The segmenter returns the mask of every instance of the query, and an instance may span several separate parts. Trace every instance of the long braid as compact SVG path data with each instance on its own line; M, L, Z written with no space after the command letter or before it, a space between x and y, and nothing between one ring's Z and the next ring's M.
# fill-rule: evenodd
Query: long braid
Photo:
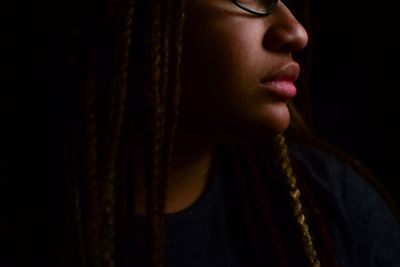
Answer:
M170 78L170 61L171 53L170 55L171 29L171 22L172 13L171 15L172 9L172 4L170 0L166 0L162 2L163 6L162 18L165 19L161 25L161 41L162 39L161 46L162 52L161 65L162 71L161 84L162 82L161 89L161 96L162 102L164 106L163 109L166 113L164 119L167 120L168 113L167 106L168 108L167 98L169 94L170 90L169 86ZM164 156L164 158L168 158L168 150L166 150ZM166 142L170 141L166 137Z
M320 263L315 249L313 245L313 241L309 231L309 227L308 227L300 198L300 192L297 186L296 178L292 169L289 157L287 145L286 146L284 135L277 135L275 140L277 148L277 162L280 166L284 175L286 176L288 184L289 190L289 194L291 198L292 202L292 211L295 218L298 224L303 235L303 242L305 250L309 263L311 267L319 267Z
M85 254L87 240L84 240L89 236L85 236L85 221L83 217L81 195L82 197L82 184L79 184L79 176L78 171L79 167L77 163L77 159L78 155L82 155L82 153L78 153L79 149L77 143L71 142L71 148L68 160L69 162L69 171L67 175L67 188L65 212L65 218L69 221L64 223L64 244L66 249L58 262L56 266L67 266L88 267L88 260ZM75 129L70 133L73 141L83 140L77 136L81 134Z
M102 246L103 251L102 258L103 262L102 266L112 267L115 266L115 186L117 171L117 159L121 137L122 126L124 122L128 85L128 72L129 66L128 62L131 43L132 27L134 4L133 0L127 0L122 6L122 10L127 10L122 15L121 21L117 26L117 44L115 49L114 75L115 79L111 85L116 89L112 90L113 100L111 104L109 124L110 122L110 133L108 137L108 148L106 151L106 158L104 183L103 194L102 193L105 216L104 225L104 236Z
M85 206L85 213L82 219L85 224L84 228L87 254L87 261L89 266L100 266L100 249L98 245L100 236L100 225L101 217L100 212L98 171L97 160L98 162L97 154L98 150L97 143L97 131L96 122L95 99L97 73L96 74L97 55L96 51L92 51L88 56L88 74L85 81L83 99L84 125L85 125L84 132L84 159L85 165L84 182L85 194L87 197L87 203ZM76 200L79 200L79 194L77 190Z
M251 209L250 198L250 192L247 179L242 166L243 161L239 157L239 152L237 148L231 148L227 153L229 157L230 168L231 174L234 178L236 186L234 193L238 195L240 200L239 204L245 229L246 237L251 250L253 251L257 250L258 245L259 241L257 236L255 232L255 224L253 216Z
M185 1L179 1L167 0L166 3L166 20L163 35L163 52L163 82L162 91L168 94L164 97L165 105L165 117L168 126L165 132L165 143L163 148L164 156L164 172L165 178L161 181L160 188L161 193L159 199L163 208L165 205L166 198L165 194L168 183L168 175L173 153L174 145L174 141L178 120L180 98L181 96L181 77L182 47L183 27L185 11ZM173 60L172 62L169 60L172 56Z
M163 112L162 120L163 136L163 143L161 149L162 156L160 165L162 177L159 182L159 186L157 204L160 208L160 213L163 213L166 205L166 190L168 182L168 172L170 160L169 148L168 144L170 140L168 140L168 130L166 126L168 113L168 107L167 98L170 91L169 89L170 71L169 65L170 59L170 22L171 18L172 4L170 0L162 1L161 8L161 15L160 13L161 21L160 29L161 39L160 38L161 46L161 78L160 99L162 112Z
M168 33L167 36L172 35L169 41L174 44L170 47L173 60L173 62L167 62L168 66L165 67L170 70L169 74L174 73L173 77L166 86L171 89L168 100L167 98L169 107L167 111L168 117L168 123L169 127L166 133L166 142L167 146L166 149L167 167L171 163L173 151L173 147L176 129L178 121L179 107L181 95L181 84L182 50L183 28L185 13L185 0L181 1L168 1L168 14L174 12L177 17L176 25L172 25L174 30ZM168 25L172 24L172 20L175 16L167 22Z
M148 173L146 178L147 196L146 210L148 225L148 232L150 248L150 266L162 266L164 261L164 248L165 250L163 208L160 204L160 190L165 189L160 186L163 175L163 149L165 126L165 110L163 110L164 103L161 103L160 85L161 71L161 45L160 47L161 38L160 27L161 13L160 1L151 1L149 21L150 25L150 35L146 45L151 49L149 52L150 59L147 67L147 71L150 75L147 84L145 92L147 96L149 107L149 111L152 116L153 125L151 125L152 135L152 140L149 140L151 155L150 153Z
M275 219L266 193L264 184L263 184L260 172L256 163L254 152L249 147L245 147L245 152L244 150L245 157L250 173L248 179L252 187L252 193L254 194L256 201L255 205L258 207L260 213L263 220L263 231L265 231L268 238L272 243L274 249L275 254L277 255L280 266L291 266L289 258L284 248L282 240L282 236L279 232L279 228Z
M313 236L318 242L320 247L316 246L317 250L319 248L319 254L322 266L329 266L338 267L339 265L338 261L334 247L333 242L328 231L325 212L320 207L314 196L315 194L311 186L304 176L303 171L297 159L292 155L290 155L290 159L294 170L295 171L299 188L301 190L304 202L309 209L310 213L309 220L314 222L312 225L311 230L315 229Z
M83 223L82 217L81 202L78 186L77 176L75 168L73 167L71 178L72 187L72 198L74 201L73 206L74 214L74 220L76 223L76 231L78 250L78 258L80 262L78 263L82 267L86 267L88 266L87 262L87 258L85 256L86 249L85 247ZM69 233L66 231L67 234L71 234Z

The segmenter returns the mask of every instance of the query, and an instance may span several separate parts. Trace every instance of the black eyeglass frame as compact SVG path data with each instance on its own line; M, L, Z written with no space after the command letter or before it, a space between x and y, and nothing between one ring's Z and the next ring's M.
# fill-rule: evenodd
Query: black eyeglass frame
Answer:
M250 13L260 16L267 16L271 14L274 10L279 0L274 0L270 9L265 13L256 11L245 6L237 2L237 0L232 0L233 3L240 8Z

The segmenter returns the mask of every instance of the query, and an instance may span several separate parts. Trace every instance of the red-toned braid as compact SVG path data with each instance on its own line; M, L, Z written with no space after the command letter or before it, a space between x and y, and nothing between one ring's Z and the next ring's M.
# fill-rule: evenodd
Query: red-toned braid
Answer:
M256 251L258 246L258 242L255 231L254 220L253 215L251 210L250 197L250 192L248 188L248 180L243 172L242 163L239 158L237 148L230 148L227 152L229 159L229 163L230 171L229 175L233 177L235 184L234 189L235 197L237 194L239 202L237 200L242 217L245 227L245 237L252 251Z
M274 253L275 253L278 259L280 266L292 266L290 258L284 248L282 240L282 234L280 234L279 229L269 202L268 196L265 190L265 184L262 180L260 172L255 159L254 152L246 145L243 152L245 157L246 164L249 171L248 179L251 187L251 190L254 195L255 201L254 201L263 221L262 223L263 227L261 230L263 231L267 238L271 243L274 249Z

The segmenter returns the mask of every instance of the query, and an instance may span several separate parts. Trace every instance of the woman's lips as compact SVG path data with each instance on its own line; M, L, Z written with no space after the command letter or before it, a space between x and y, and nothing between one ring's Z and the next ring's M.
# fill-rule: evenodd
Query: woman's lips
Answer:
M270 81L262 83L260 83L262 87L266 89L271 93L279 97L286 98L294 98L297 92L297 89L293 81L287 80L273 80L275 81Z
M290 62L277 70L275 73L264 76L264 77L260 82L261 87L265 88L271 94L279 98L289 99L294 97L297 93L297 89L294 83L299 76L300 72L300 68L297 62Z

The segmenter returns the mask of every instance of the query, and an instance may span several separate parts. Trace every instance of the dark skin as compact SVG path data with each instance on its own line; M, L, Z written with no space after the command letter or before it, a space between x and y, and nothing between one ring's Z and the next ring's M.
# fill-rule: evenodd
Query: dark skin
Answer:
M183 56L183 83L181 108L174 153L167 190L166 213L178 212L192 205L200 196L204 190L209 174L215 147L220 144L241 142L249 138L264 138L282 132L288 127L290 120L287 102L292 96L276 94L274 90L261 85L261 81L270 85L279 84L293 84L297 76L292 74L299 71L298 64L292 59L292 53L301 50L306 46L308 39L305 29L294 17L287 7L280 0L272 14L268 16L256 16L237 7L229 0L212 1L192 0L188 2L184 33ZM145 213L145 193L143 182L139 179L136 195L136 212ZM136 163L139 171L142 164Z

